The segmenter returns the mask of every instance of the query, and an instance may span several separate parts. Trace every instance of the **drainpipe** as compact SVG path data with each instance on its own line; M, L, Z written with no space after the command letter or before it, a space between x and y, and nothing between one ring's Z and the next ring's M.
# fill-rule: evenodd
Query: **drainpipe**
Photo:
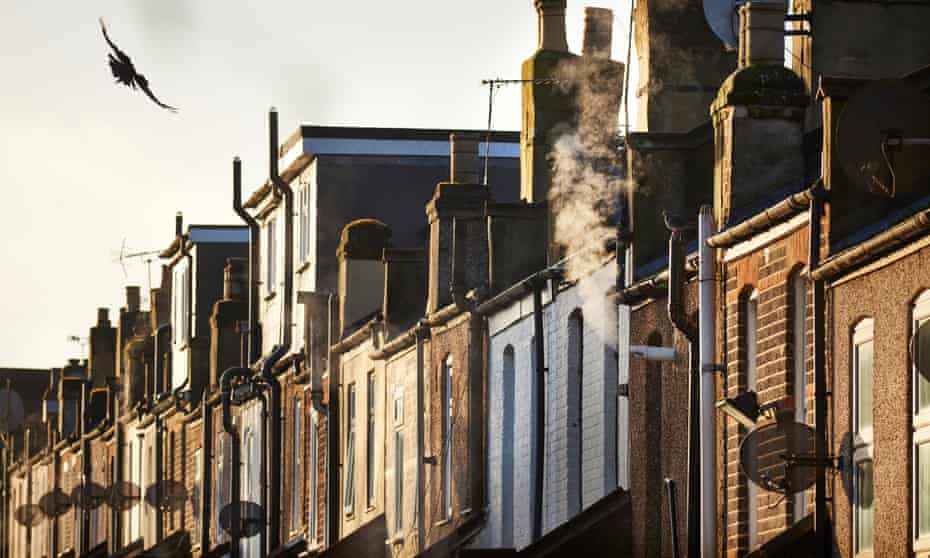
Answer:
M700 386L699 352L695 346L697 335L692 324L688 323L684 315L682 296L684 281L684 249L681 230L673 230L669 240L669 273L668 312L669 318L676 330L685 337L688 343L689 367L689 389L690 393L688 410L689 420L687 512L687 545L689 557L699 557L701 550L701 534L700 485L701 481L699 463L700 430L699 426Z
M274 374L273 367L287 353L289 346L281 344L274 347L271 353L262 365L261 378L268 386L270 393L270 415L269 420L271 424L269 439L262 442L270 444L270 455L277 457L282 455L281 430L282 413L281 408L281 389L280 384ZM281 467L271 467L267 461L262 464L263 468L270 467L269 481L270 483L268 499L265 503L265 509L266 517L270 518L269 525L270 535L267 540L268 548L275 549L280 545L281 481Z
M262 439L260 461L262 465L260 468L260 485L262 493L262 499L263 509L267 510L264 505L268 500L269 490L267 468L264 464L268 462L268 401L266 395L259 389L258 394L261 405L261 419L262 429L261 433ZM268 554L268 526L272 514L265 511L265 517L261 524L259 536L260 536L260 549L259 554L260 558L265 558Z
M817 555L825 557L831 556L831 528L827 510L826 478L827 448L826 432L827 422L827 395L825 356L825 299L824 280L812 277L810 282L813 290L813 358L815 393L815 454L817 462L815 484L815 534L819 551ZM814 196L810 203L809 220L808 270L815 270L820 264L821 219L824 205L823 194Z
M155 542L156 544L162 540L164 535L164 509L162 501L163 495L163 486L162 479L164 478L163 463L163 423L159 415L156 415L154 420L155 442L155 466L156 470L155 481L155 500L157 504L154 509L155 513ZM140 487L141 492L145 490L144 487Z
M416 355L416 365L417 373L416 377L417 389L416 395L417 415L416 429L417 441L417 470L416 507L418 543L416 553L422 553L425 543L425 532L429 522L424 519L425 493L425 426L424 422L425 404L424 390L425 386L424 377L425 371L425 359L423 342L430 331L419 323L415 329Z
M327 343L329 380L328 384L329 392L327 411L327 447L326 456L327 462L326 491L327 505L325 539L327 546L334 544L339 540L340 500L339 488L340 484L339 465L339 412L338 397L339 371L336 365L337 356L330 349L337 339L339 330L337 300L335 296L330 293L328 307L328 338Z
M224 371L221 377L222 417L223 431L231 437L231 487L230 510L230 558L240 558L240 548L239 544L241 519L240 518L241 486L240 488L241 442L236 429L232 421L231 410L232 380L237 379L250 379L253 373L249 368L231 367Z
M717 286L715 270L716 262L715 250L705 242L714 234L712 207L705 205L700 208L698 228L699 262L699 310L700 400L700 428L701 516L701 556L708 557L716 556L716 519L717 505L715 483L716 476L715 413L715 382L716 378L715 353L715 308L714 299Z
M210 527L211 523L210 504L211 498L207 495L211 494L212 483L211 454L213 450L212 441L212 411L208 405L206 395L201 400L201 433L202 437L201 452L201 531L199 535L201 540L201 548L205 550L210 548ZM216 510L217 515L220 510Z
M535 420L535 448L533 524L532 541L541 540L543 528L543 509L544 473L546 409L545 394L546 375L544 341L543 333L544 329L542 301L542 291L546 285L545 279L538 276L530 280L527 286L533 290L534 337L535 367L536 385L535 394L537 405Z
M259 246L260 233L258 221L243 208L241 196L241 161L239 157L235 157L233 161L233 208L236 213L246 224L249 230L249 280L248 303L248 343L246 364L251 365L257 358L260 352L258 341L258 322L257 317L259 265L260 261Z

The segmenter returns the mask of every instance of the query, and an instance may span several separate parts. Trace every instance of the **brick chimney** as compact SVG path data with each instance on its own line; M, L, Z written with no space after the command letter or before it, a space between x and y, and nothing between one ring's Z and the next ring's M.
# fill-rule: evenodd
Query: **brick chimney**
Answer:
M139 286L127 286L125 290L126 294L126 312L135 312L139 311L141 303L140 288Z
M479 166L478 146L480 139L477 133L451 133L450 135L451 182L463 184L481 184Z
M453 301L453 287L463 293L469 289L485 285L487 281L487 229L485 223L485 204L490 198L488 188L475 182L460 182L438 183L433 196L427 205L426 212L430 226L429 271L427 312L434 312ZM471 173L460 174L457 178L454 168L468 168L473 160L477 162L477 142L467 135L450 134L451 165L453 178L467 179Z
M348 224L342 230L340 243L337 253L339 264L338 289L340 330L344 331L382 307L384 288L384 271L382 261L383 250L390 246L391 230L385 223L372 219L361 219Z
M634 35L639 71L639 83L629 86L630 101L638 104L636 129L651 132L686 132L705 122L708 116L707 111L721 82L737 65L736 53L726 52L722 47L719 39L711 32L703 13L703 0L637 0L634 11Z
M106 386L106 378L116 376L116 328L112 327L109 318L109 310L105 308L97 308L97 324L89 329L89 361L90 379L94 388L102 388Z
M539 37L538 46L539 50L547 50L563 52L569 52L566 37L566 26L565 22L566 0L535 0L534 4L538 15L538 31Z
M603 8L585 7L585 23L583 41L583 55L592 57L609 58L612 47L612 37L613 15L612 10Z
M715 136L716 152L714 174L714 213L718 228L725 227L733 213L776 191L791 187L800 188L804 179L803 142L803 119L810 100L802 79L791 70L784 67L782 58L784 31L785 3L755 0L740 7L740 67L724 81L711 108Z
M211 387L217 387L220 376L226 368L233 366L244 366L247 352L246 337L242 330L243 324L247 326L248 314L247 288L248 282L248 262L246 258L229 258L224 269L223 298L215 303L210 317L210 348L209 359ZM199 391L201 386L191 386L192 390ZM198 383L196 377L193 382Z

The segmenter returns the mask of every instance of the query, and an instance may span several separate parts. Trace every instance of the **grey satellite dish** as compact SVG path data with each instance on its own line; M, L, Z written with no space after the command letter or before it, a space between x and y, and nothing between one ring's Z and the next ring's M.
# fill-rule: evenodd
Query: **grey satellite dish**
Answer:
M878 80L865 85L852 96L839 116L837 126L836 153L845 172L857 187L871 193L889 197L916 191L930 179L930 98L914 87L900 80Z
M12 389L4 388L0 390L0 432L8 434L20 428L23 424L25 412L22 399L16 391Z
M245 539L253 537L260 533L262 524L264 520L264 511L263 507L256 503L247 501L239 501L239 536ZM232 528L232 514L234 504L228 504L221 509L219 516L220 525L224 531L231 534Z
M739 16L738 12L739 0L703 0L703 7L705 18L712 32L721 39L727 49L735 49L738 45L739 21Z
M117 511L128 511L137 505L141 499L141 490L139 486L129 481L120 481L109 487L107 501L111 508Z
M56 489L42 496L39 500L38 505L43 514L50 518L56 518L61 516L68 512L71 508L71 498L64 492L60 489Z
M783 494L792 494L806 489L813 485L816 477L816 468L807 463L814 454L815 432L810 426L792 421L790 412L781 412L778 420L768 422L751 431L740 443L740 464L743 471L751 481L766 490Z
M27 504L17 508L14 513L14 519L21 525L25 527L36 527L43 519L43 514L39 506L32 504Z
M75 506L85 510L92 510L98 508L107 500L108 494L107 489L101 485L93 482L79 484L71 491L71 499Z
M151 485L146 489L145 496L145 501L151 506L166 511L176 511L182 509L187 500L187 496L185 488L183 484L173 480L167 479Z

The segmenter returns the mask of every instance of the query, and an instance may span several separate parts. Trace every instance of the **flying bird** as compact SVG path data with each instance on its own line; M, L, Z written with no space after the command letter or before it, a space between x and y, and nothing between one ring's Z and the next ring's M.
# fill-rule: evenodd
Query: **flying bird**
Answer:
M162 102L152 93L148 81L145 76L137 72L129 56L117 47L112 41L108 35L106 27L102 17L99 20L104 37L113 52L108 55L110 68L116 82L130 87L133 89L139 88L155 103L159 106L176 113L178 109Z

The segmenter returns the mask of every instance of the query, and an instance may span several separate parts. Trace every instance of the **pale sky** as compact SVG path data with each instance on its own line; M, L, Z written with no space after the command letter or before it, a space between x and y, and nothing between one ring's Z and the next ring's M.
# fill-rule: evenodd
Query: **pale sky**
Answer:
M231 207L231 160L236 155L242 156L245 196L257 187L267 174L267 108L278 107L282 140L301 124L485 129L487 120L487 89L479 84L484 77L519 78L520 64L537 46L533 0L277 0L257 3L234 0L84 0L67 2L0 0L0 190L3 196L0 290L0 367L49 368L83 356L81 345L67 340L68 336L86 337L100 307L110 307L112 322L124 302L124 286L137 284L147 293L146 263L140 258L127 262L126 277L115 259L124 240L129 251L161 250L173 240L175 212L183 211L186 224L240 224ZM97 19L104 16L112 40L129 55L161 101L181 108L176 115L160 109L139 93L113 83L107 63L107 49ZM568 0L569 48L580 53L584 5L614 9L614 59L624 61L630 0ZM519 88L503 89L496 95L494 129L520 129ZM158 285L160 262L151 262L153 287Z

